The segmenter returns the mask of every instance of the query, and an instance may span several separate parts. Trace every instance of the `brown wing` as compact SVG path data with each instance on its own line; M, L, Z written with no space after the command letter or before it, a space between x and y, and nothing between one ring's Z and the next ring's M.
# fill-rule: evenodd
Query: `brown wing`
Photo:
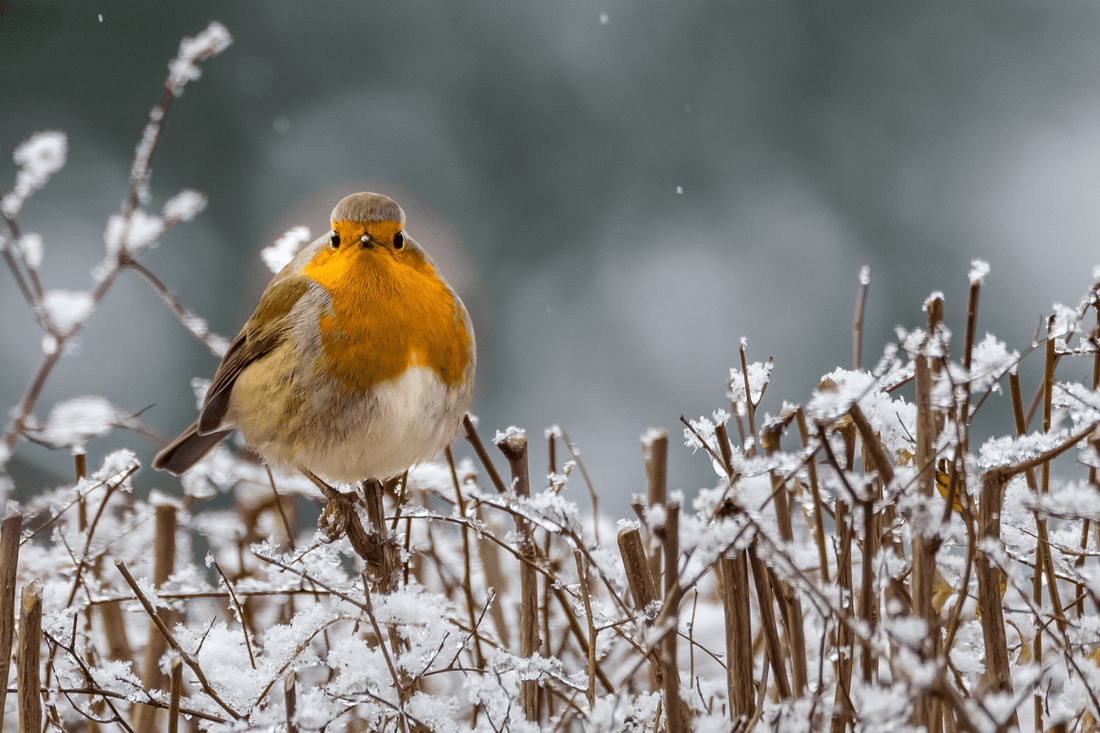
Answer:
M228 408L233 385L244 369L273 350L286 336L289 330L285 317L309 287L310 279L301 275L294 275L272 284L264 293L255 312L231 345L214 375L197 422L197 435L211 434L225 429L222 423Z
M218 431L205 435L198 435L196 422L164 449L157 454L152 463L153 468L160 470L166 470L176 476L181 475L207 454L233 431L229 430Z

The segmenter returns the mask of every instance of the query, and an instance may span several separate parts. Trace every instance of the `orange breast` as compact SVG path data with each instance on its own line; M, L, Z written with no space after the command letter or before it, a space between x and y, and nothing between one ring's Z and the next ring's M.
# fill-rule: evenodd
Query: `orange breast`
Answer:
M446 386L457 387L469 362L471 342L458 302L417 250L410 248L395 251L384 244L362 249L355 239L338 248L324 248L301 272L325 287L332 299L331 312L320 314L319 325L324 354L314 368L338 378L345 387L363 393L382 381L397 377L412 365L425 366L435 371ZM396 227L391 222L371 224L371 229Z

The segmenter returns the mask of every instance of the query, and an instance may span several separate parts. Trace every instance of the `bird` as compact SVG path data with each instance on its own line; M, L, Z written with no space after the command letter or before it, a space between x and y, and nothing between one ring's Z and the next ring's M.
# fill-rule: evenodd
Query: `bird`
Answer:
M363 192L342 198L331 213L331 230L304 248L271 280L253 313L226 352L209 385L197 420L154 457L152 467L181 476L235 430L241 431L245 444L275 470L301 473L321 488L370 480L386 481L430 460L456 437L471 402L476 364L475 332L466 308L424 250L405 230L405 213L397 203L381 193Z

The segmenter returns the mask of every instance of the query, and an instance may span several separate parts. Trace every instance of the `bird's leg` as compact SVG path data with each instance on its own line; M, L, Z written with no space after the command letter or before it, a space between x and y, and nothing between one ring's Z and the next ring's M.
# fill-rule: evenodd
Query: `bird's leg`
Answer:
M328 500L330 504L355 504L359 497L355 492L340 492L315 474L305 469L300 469L302 474L314 484Z
M343 493L328 484L310 471L302 469L302 473L324 494L328 502L318 520L318 526L329 542L334 542L346 534L355 552L363 558L369 568L374 569L381 565L381 552L378 540L369 536L363 526L355 507L362 499L354 492Z
M380 561L376 576L379 580L379 592L388 593L395 587L395 573L399 565L397 548L391 538L386 525L383 500L384 486L382 482L376 479L371 479L359 483L358 488L374 535L373 539L380 550Z

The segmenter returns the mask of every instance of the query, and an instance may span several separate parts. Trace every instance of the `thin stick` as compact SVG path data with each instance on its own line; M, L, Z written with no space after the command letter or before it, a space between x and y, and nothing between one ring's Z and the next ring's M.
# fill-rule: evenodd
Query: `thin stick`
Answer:
M520 653L523 658L529 658L537 654L540 644L538 625L538 602L537 575L529 562L520 564ZM511 470L512 482L516 495L522 498L529 498L530 494L526 437L520 432L510 432L497 440L496 444L508 461ZM525 717L529 720L538 720L540 716L538 689L538 680L524 680L521 684L521 704ZM528 521L517 514L514 518L516 523L520 556L532 561L535 557L535 546Z
M598 496L578 451L568 435L564 430L559 427L558 429L563 441L570 453L572 459L576 464L586 485L593 511L593 517L592 522L595 544L600 545L599 530L599 523Z
M648 506L662 506L666 503L668 434L666 429L650 428L641 437L643 459L645 468ZM649 552L649 569L653 584L661 584L661 554L655 545Z
M180 700L182 692L182 661L178 655L171 658L170 689L170 700L168 714L168 729L169 733L177 733L179 725L180 707Z
M748 559L757 593L761 627L767 647L769 663L776 678L777 694L781 700L788 700L793 696L784 663L782 649L774 614L774 597L766 567L759 557L756 550L756 539L748 550Z
M469 415L465 414L463 421L466 438L473 448L493 484L499 493L506 494L507 488L504 483L491 460Z
M179 298L160 281L152 272L135 260L127 258L123 264L129 269L137 273L157 294L177 318L185 325L198 321L198 317L183 305ZM228 343L224 338L208 331L188 328L189 332L201 341L215 356L220 357L224 356L224 345Z
M176 508L170 504L163 504L155 508L155 538L153 584L158 588L166 582L174 570L176 529ZM142 681L145 689L149 690L162 687L164 675L160 671L159 663L167 648L165 638L158 632L156 624L151 624L149 629L142 672ZM138 733L154 733L157 729L155 708L143 706L138 709L135 717L134 726ZM165 610L164 626L173 623L172 612Z
M477 619L477 606L473 594L471 551L469 536L469 530L464 524L460 529L463 545L463 559L464 573L462 586L470 619L471 627L476 627ZM467 507L462 493L451 449L448 445L444 450L450 471L458 505L460 515L466 517ZM480 634L475 634L474 639L475 661L479 669L484 667L484 656L482 651Z
M39 670L42 627L41 581L35 580L25 586L22 592L19 639L16 660L19 706L19 724L21 733L39 733L42 726L42 708L40 694L40 674Z
M248 631L248 626L243 607L236 595L235 591L228 578L222 570L219 564L216 561L212 563L215 570L227 587L231 602L235 609L242 627L242 633L252 669L256 669L255 658L252 649Z
M1094 287L1092 305L1096 318L1097 323L1092 333L1091 341L1096 349L1093 360L1092 387L1094 391L1100 388L1100 344L1097 340L1100 336L1100 293L1100 284ZM1084 600L1085 586L1080 584L1076 588L1076 593L1079 600L1075 603L1078 619L1084 615ZM1086 518L1083 523L1080 547L1082 551L1087 549L1090 525L1090 521ZM1088 479L1089 484L1095 487L1100 487L1100 482L1097 481L1097 470L1096 466L1089 466ZM1080 568L1084 566L1084 558L1082 554L1075 563L1075 567ZM1096 444L1096 449L1100 454L1100 440ZM1100 524L1096 529L1100 533Z
M18 566L19 544L22 526L22 515L17 513L9 516L0 523L0 660L10 660L15 630L15 591ZM6 662L0 665L0 714L4 711L10 667Z
M632 527L624 527L617 536L617 541L624 566L625 573L633 600L636 615L644 617L646 629L651 625L651 620L644 614L656 598L656 591L639 531ZM663 670L660 664L659 654L654 650L650 650L647 656L650 664L651 678L654 688L660 690L663 686Z
M729 692L731 723L742 716L749 717L754 713L754 689L750 592L748 585L747 553L744 549L731 553L723 553L718 563L721 593L725 620L727 664L727 681ZM721 522L737 511L732 502L727 502L716 514L716 519Z
M777 578L769 571L773 581L771 585L781 612L792 665L793 695L800 696L804 693L807 683L806 654L801 603L790 586ZM780 539L786 543L793 543L794 535L786 479L779 471L772 469L770 474ZM792 410L785 410L781 416L786 419L772 422L761 429L761 442L767 456L774 456L780 449L780 434L797 414Z
M243 717L225 703L210 685L197 661L184 651L156 612L152 605L144 595L123 561L117 559L114 564L126 581L147 614L152 620L170 647L178 652L182 659L195 674L202 690L235 720L241 720Z
M664 551L664 584L667 607L662 614L672 631L666 635L661 647L662 665L664 669L664 698L668 733L681 733L690 730L687 718L689 712L680 698L679 685L680 680L677 653L679 606L681 594L678 572L679 547L678 536L680 503L668 501L665 506L665 522L659 533Z
M864 312L867 293L870 281L871 268L865 265L861 268L859 277L860 287L858 292L852 328L853 338L853 369L858 371L861 367L862 336Z
M934 489L934 471L924 469L936 463L935 442L943 422L932 402L931 394L935 376L942 366L942 357L930 355L934 340L939 336L943 322L943 300L938 296L927 301L928 331L920 350L915 359L915 399L917 411L917 427L915 465L920 471L917 485L920 496L930 498ZM925 660L938 659L943 636L938 632L939 619L932 603L936 571L936 555L942 540L930 528L923 533L913 532L911 595L914 614L924 619L929 629L937 629L935 634L930 633L921 654ZM934 732L939 730L938 703L927 695L921 695L916 701L916 722Z
M268 465L264 464L275 500L275 505L282 521L288 538L288 544L292 552L296 552L297 550L294 533L282 502L282 498L279 493L276 484L273 473Z
M595 704L595 678L597 633L593 617L587 576L584 565L584 558L580 550L575 550L574 555L579 581L579 588L585 610L588 629L588 653L587 657L588 669L588 683L586 694L590 710Z
M824 535L822 502L814 457L810 456L806 462L807 472L810 483L813 505L814 537L818 552L820 571L823 583L830 583L829 564ZM796 412L796 419L799 429L802 447L805 451L809 444L809 432L803 407L799 405Z
M284 693L287 729L287 733L298 733L298 729L294 721L296 710L296 672L291 672L284 678Z

